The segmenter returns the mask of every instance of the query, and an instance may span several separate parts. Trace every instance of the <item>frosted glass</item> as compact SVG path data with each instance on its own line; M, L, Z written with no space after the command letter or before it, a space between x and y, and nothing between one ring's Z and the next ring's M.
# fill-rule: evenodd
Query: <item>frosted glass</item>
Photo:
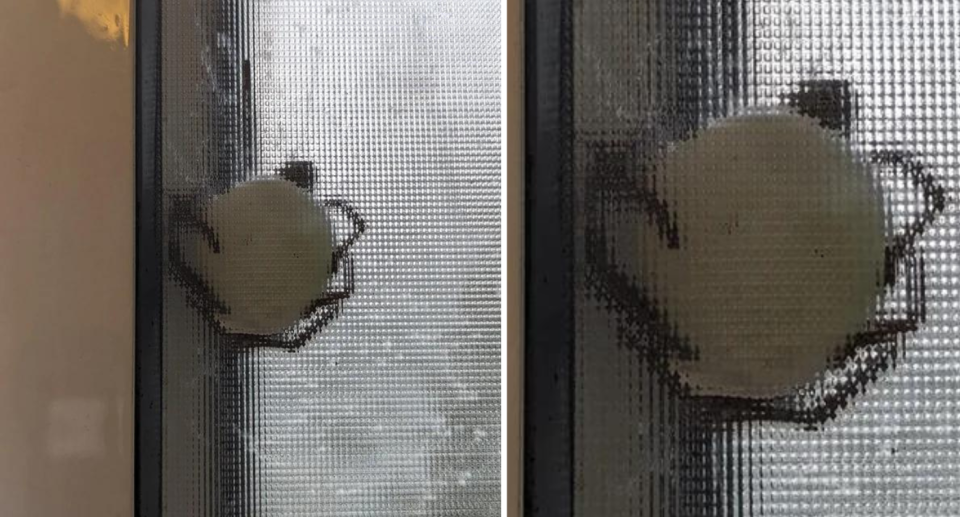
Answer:
M346 516L409 515L464 516L498 515L500 502L500 4L489 0L472 2L295 0L206 2L164 1L161 10L160 168L166 250L163 310L163 515ZM228 247L244 244L243 230L265 239L285 221L319 240L321 219L329 225L332 260L301 260L321 248L252 247L250 253L281 268L274 277L244 283L228 272L212 243ZM279 181L300 192L243 204L217 202L259 181ZM294 322L289 309L271 303L314 300ZM297 279L327 282L325 290L298 289ZM305 200L324 212L293 210ZM276 287L282 295L269 297L266 290Z
M957 217L954 204L960 179L957 128L960 5L956 2L828 0L822 1L740 0L688 1L574 0L572 12L572 77L575 303L574 515L717 516L943 516L960 514L960 356ZM817 285L830 275L843 285L877 263L875 306L859 313L845 339L811 344L836 352L814 357L797 383L790 375L804 357L772 352L775 344L818 333L854 302L840 302L828 281L819 296L803 284L778 283L781 265L797 251L777 245L777 230L793 223L782 204L770 203L771 181L827 181L816 188L798 182L795 197L782 197L801 220L806 210L871 210L862 182L829 183L812 142L777 126L765 134L743 129L681 167L664 166L664 157L711 148L690 143L756 112L788 112L807 119L859 161L878 193L882 213L881 246L859 212L835 219L858 230L813 253L849 257L866 250L872 259L842 261L823 269L804 257L791 271ZM736 205L755 219L730 221L731 234L766 225L771 238L748 240L741 249L709 248L721 251L671 263L708 224L693 214ZM745 344L755 337L789 389L740 368L751 361L763 367L759 355L737 363L722 354L692 370L683 366L714 341L725 343L725 352L750 355ZM744 168L760 155L756 138L768 138L775 149L787 138L786 152L768 160L766 173L752 176L722 160L740 159L730 149L743 149ZM726 288L676 287L712 266L730 283ZM742 269L751 264L773 308L753 305ZM701 167L702 183L663 174L691 174L691 162ZM798 161L810 169L809 177L784 174ZM779 325L762 326L750 318L765 313Z

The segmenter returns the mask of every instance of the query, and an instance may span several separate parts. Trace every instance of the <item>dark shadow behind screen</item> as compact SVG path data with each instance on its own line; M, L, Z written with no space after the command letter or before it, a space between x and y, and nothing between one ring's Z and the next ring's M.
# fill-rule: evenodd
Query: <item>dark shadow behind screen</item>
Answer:
M499 2L331 2L172 1L142 6L141 37L153 38L141 44L140 125L139 399L138 506L144 515L396 515L477 516L500 513L500 223L501 219L500 8ZM182 254L188 234L204 236L203 207L241 185L266 178L285 178L327 211L337 248L326 300L290 329L272 336L252 336L224 329L218 306L203 291L204 264L185 268Z
M960 512L960 343L957 331L957 249L955 208L957 172L957 38L960 10L953 2L716 0L707 2L646 0L527 1L527 252L525 501L528 515L625 516L891 516L951 515ZM695 137L716 122L755 109L788 109L814 119L862 156L881 192L887 244L882 293L872 328L848 340L849 349L833 368L789 397L745 401L692 396L662 358L670 340L638 270L644 251L635 229L659 217L641 187L656 157Z

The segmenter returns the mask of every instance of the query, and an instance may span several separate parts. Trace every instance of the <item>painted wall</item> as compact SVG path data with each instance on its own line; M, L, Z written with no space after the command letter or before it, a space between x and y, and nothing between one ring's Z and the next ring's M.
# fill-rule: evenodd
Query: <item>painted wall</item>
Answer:
M0 0L0 289L0 514L6 517L87 516L128 516L132 514L133 332L134 298L134 121L133 54L128 0Z

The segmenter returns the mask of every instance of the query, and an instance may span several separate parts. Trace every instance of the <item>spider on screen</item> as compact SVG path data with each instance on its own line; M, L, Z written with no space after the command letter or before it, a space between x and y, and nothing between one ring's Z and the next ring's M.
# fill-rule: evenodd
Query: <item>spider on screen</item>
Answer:
M182 196L174 197L169 204L170 236L167 254L172 278L183 287L188 301L219 334L224 344L241 348L260 347L294 351L304 346L340 313L343 303L354 291L354 265L351 249L366 229L366 222L349 203L340 199L314 200L313 164L308 161L286 162L273 176L246 181L211 199Z
M915 242L945 207L945 191L914 156L890 146L857 159L841 142L849 135L854 109L848 82L811 80L783 99L785 108L728 119L706 129L690 140L671 144L665 159L644 166L640 177L633 172L635 163L643 163L649 151L634 143L587 145L590 175L586 183L586 255L589 284L597 297L620 316L621 343L638 350L662 381L708 416L721 420L786 420L813 428L834 417L853 398L898 361L905 335L918 329L926 318L924 259ZM883 202L880 186L884 181L898 185L915 210L911 217L894 219Z

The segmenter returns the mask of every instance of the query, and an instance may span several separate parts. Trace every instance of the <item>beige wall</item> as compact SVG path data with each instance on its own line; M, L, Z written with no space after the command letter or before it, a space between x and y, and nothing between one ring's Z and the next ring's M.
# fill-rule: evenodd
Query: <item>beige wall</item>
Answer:
M57 0L0 0L0 193L0 515L5 517L88 516L132 516L132 447L134 170L133 165L133 51L127 44L128 1L60 0L72 12L61 14Z

